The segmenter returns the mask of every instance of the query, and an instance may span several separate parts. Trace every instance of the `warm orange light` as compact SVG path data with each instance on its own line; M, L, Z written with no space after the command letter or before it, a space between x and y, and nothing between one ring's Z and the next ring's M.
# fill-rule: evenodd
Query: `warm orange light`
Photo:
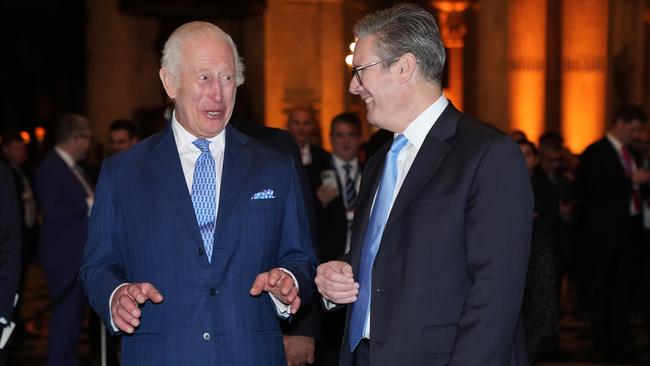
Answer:
M31 142L31 138L30 134L26 131L20 131L20 136L25 144L29 144Z
M546 59L546 0L531 0L529 1L510 1L509 6L509 46L508 50L509 56L508 74L509 84L509 123L511 130L523 130L531 141L537 141L545 128L545 93L546 77L545 73Z
M41 126L37 126L34 130L34 134L39 143L41 143L44 141L46 134L46 130L45 128Z
M607 49L608 3L600 0L574 0L563 2L562 14L572 14L563 18L562 63L562 105L561 109L562 129L567 145L573 152L578 153L582 152L586 146L600 138L604 132L605 120Z

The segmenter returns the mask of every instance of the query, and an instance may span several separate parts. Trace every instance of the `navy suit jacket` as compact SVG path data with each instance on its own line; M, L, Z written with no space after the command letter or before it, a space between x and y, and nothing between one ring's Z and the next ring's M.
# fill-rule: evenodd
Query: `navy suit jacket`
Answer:
M36 173L35 188L43 219L42 233L39 251L39 258L46 272L52 271L77 275L82 262L85 241L87 237L88 217L87 194L82 184L77 177L56 151L52 150L46 157L38 168Z
M533 208L533 197L528 173L520 149L509 138L493 128L462 115L450 103L428 133L401 187L388 218L372 272L370 323L370 365L492 366L528 365L528 358L520 315L530 245ZM369 159L365 167L357 203L351 243L350 261L357 279L360 252L372 204L389 146L389 142ZM352 357L348 344L349 306L348 317L341 355L341 365L352 365Z
M290 270L298 280L302 302L308 302L312 294L316 260L311 245L308 222L298 178L291 159L240 133L230 126L225 129L226 144L212 263L207 260L187 185L182 170L172 130L168 125L164 130L105 162L100 176L81 276L92 306L107 323L110 317L109 296L118 285L125 282L151 282L162 294L165 300L159 304L146 303L142 308L141 324L132 335L122 337L122 356L124 365L284 365L285 361L281 331L275 308L267 293L257 297L249 296L249 290L257 274L279 266ZM252 199L253 194L272 188L275 199Z

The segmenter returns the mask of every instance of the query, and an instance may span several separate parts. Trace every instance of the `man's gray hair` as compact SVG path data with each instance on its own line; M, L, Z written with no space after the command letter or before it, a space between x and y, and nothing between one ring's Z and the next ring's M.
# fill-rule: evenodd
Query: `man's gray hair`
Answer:
M383 67L387 68L403 55L410 52L415 56L422 75L425 80L439 84L442 76L446 54L439 30L434 18L429 12L414 4L403 3L367 15L354 26L354 33L357 38L368 36L376 36L375 50L383 60L388 60Z
M181 51L183 43L186 39L195 37L201 34L211 34L226 40L231 47L235 61L235 75L236 85L239 86L243 84L245 79L244 75L245 67L242 59L239 57L237 48L229 35L212 23L198 21L194 21L182 25L173 32L165 43L162 53L161 62L161 66L167 69L177 78L182 61Z
M64 143L81 134L90 130L90 127L88 121L84 116L77 114L66 114L59 119L56 126L56 143Z

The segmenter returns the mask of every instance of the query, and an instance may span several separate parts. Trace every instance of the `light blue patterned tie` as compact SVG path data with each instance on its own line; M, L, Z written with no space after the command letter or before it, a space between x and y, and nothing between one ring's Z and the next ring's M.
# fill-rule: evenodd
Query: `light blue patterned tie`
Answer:
M366 231L361 251L358 274L359 292L356 302L352 304L349 333L349 339L350 351L354 351L363 336L366 320L369 314L371 298L371 290L372 268L379 246L391 207L391 202L395 189L398 172L397 167L397 159L400 151L407 144L409 140L401 133L395 138L387 155L383 172Z
M212 255L216 217L216 190L215 186L216 182L215 162L210 152L209 147L210 141L201 138L194 141L193 144L202 151L195 164L192 187L192 201L207 257L210 263Z

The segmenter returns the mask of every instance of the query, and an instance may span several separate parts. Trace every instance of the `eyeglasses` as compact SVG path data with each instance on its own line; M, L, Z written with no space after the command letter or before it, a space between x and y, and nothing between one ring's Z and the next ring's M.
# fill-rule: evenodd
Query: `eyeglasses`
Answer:
M360 72L364 69L383 63L388 62L393 62L396 60L394 59L384 59L386 60L382 60L369 63L364 65L352 67L352 71L351 69L352 74L357 80L360 86L363 86L363 84Z

